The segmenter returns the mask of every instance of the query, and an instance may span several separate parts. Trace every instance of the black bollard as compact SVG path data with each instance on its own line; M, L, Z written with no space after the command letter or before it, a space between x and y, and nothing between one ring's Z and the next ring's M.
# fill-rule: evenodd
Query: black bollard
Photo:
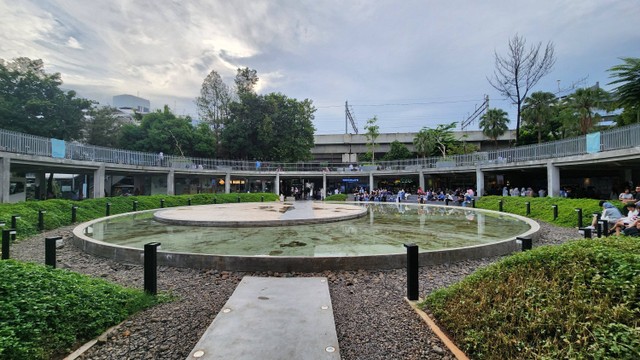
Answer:
M532 238L530 237L517 237L516 239L520 241L521 243L521 249L523 252L532 249Z
M448 206L449 206L449 201L450 201L447 197L445 200L445 205Z
M586 239L590 239L592 236L592 229L590 228L580 228L579 230L583 231L585 240Z
M160 246L160 242L152 242L144 245L144 291L150 294L155 295L157 294L157 250Z
M598 219L596 223L596 233L598 238L601 238L602 236L602 229L603 229L601 221Z
M531 211L530 202L525 202L526 210L526 214L528 217L531 213Z
M162 199L160 201L160 207L163 208L165 207L165 201L166 200Z
M15 234L15 230L13 229L3 229L2 232L2 254L1 259L4 260L9 259L10 251L10 242L11 236Z
M418 246L412 242L408 244L404 244L404 247L407 248L407 296L408 300L414 301L418 300L419 287L418 272L419 259L418 258Z
M214 197L213 202L215 204L217 204L217 199L218 198Z
M502 212L503 212L503 200L499 200L499 211Z
M14 241L16 240L17 228L17 219L18 219L22 218L18 215L12 215L11 218L11 229L12 229L16 232L12 235L12 239L10 240Z
M553 213L553 220L556 220L558 217L558 205L552 205Z
M106 205L106 212L105 210L106 216L110 216L111 203L107 202Z
M55 237L45 237L45 264L56 268L56 246L57 240L63 239L60 235Z
M609 225L607 220L601 220L599 221L602 234L606 237L610 236L609 235Z
M582 228L583 227L583 223L582 210L581 208L576 208L575 210L577 213L577 224L578 228Z
M76 206L72 206L71 211L71 222L74 223L77 221L77 211L78 207Z
M264 196L261 196L261 202L264 202Z
M471 200L472 206L472 208L475 208L476 206L476 200L474 199Z
M237 202L240 203L241 201L241 199L239 195L237 198Z
M191 206L192 205L192 201L191 198L188 198L188 206Z
M38 230L40 231L44 231L45 228L44 223L44 214L47 212L44 210L39 210L38 215Z
M133 211L137 211L138 207L138 201L133 201Z

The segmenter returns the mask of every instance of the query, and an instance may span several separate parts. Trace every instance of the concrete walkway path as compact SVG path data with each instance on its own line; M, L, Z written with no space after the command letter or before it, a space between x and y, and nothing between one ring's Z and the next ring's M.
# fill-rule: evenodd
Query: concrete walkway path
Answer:
M337 337L327 279L321 277L299 278L257 277L245 276L230 298L189 355L188 360L197 359L271 360L282 359L316 360L320 359L335 360L340 359Z

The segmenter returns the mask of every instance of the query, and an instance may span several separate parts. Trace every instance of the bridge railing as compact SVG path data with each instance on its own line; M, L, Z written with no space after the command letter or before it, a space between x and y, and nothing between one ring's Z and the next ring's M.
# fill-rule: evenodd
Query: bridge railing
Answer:
M430 157L391 161L376 161L375 164L363 165L339 163L334 163L322 161L287 163L268 161L249 161L175 156L102 147L72 142L65 142L65 158L74 160L91 161L118 164L165 167L177 169L213 169L227 171L244 171L259 172L263 171L328 172L341 172L348 173L360 171L418 171L422 169L466 167L487 164L499 164L524 161L548 159L587 154L587 136L577 137L539 144L534 144L498 150L461 155L455 155L444 157ZM47 138L0 129L0 151L41 156L52 156L52 140ZM606 130L600 132L599 151L608 151L640 146L640 123Z

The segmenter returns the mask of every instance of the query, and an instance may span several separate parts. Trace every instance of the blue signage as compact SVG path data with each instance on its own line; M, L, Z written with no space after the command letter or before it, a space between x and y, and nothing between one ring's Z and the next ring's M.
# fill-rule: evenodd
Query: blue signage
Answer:
M344 178L343 177L342 182L349 183L347 182L355 183L359 182L359 179L357 178Z

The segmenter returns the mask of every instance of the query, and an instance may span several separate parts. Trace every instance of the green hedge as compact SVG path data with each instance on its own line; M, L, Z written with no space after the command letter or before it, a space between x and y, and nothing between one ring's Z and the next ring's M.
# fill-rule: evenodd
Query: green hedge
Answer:
M451 335L456 342L472 359L640 359L640 241L636 238L621 237L574 241L560 246L546 246L512 256L478 271L452 286L433 293L420 305L433 313L438 321Z
M601 213L602 209L598 204L600 200L588 199L572 199L556 197L552 198L546 197L542 198L522 197L483 196L476 201L476 207L493 210L499 210L499 201L503 200L503 211L515 214L526 216L526 202L530 202L531 213L529 217L547 222L564 227L576 227L578 223L576 208L581 208L583 216L583 226L591 225L593 213ZM626 215L627 211L622 203L616 200L607 200L620 209L622 214ZM558 205L558 218L554 221L552 205Z
M24 263L12 260L0 261L0 341L0 359L51 359L69 353L73 347L98 335L106 329L121 322L132 314L167 299L153 297L135 289L129 289L97 279L67 271L30 263Z
M38 234L38 210L45 210L44 219L45 229L49 230L64 226L71 225L71 208L77 205L77 221L82 222L106 216L106 204L111 202L110 211L111 215L133 211L133 202L138 201L137 210L146 210L158 208L163 198L165 207L184 206L188 204L188 199L192 199L192 205L212 204L215 199L215 203L231 203L238 202L238 198L243 202L276 201L278 198L276 194L270 193L233 193L231 194L204 194L169 196L165 195L116 197L89 199L78 201L55 199L43 201L31 201L12 204L0 204L0 220L6 223L5 227L9 228L12 215L20 215L21 218L17 220L17 233L18 239L32 236Z
M328 196L325 199L325 201L346 201L347 197L347 195L345 194L336 194Z

